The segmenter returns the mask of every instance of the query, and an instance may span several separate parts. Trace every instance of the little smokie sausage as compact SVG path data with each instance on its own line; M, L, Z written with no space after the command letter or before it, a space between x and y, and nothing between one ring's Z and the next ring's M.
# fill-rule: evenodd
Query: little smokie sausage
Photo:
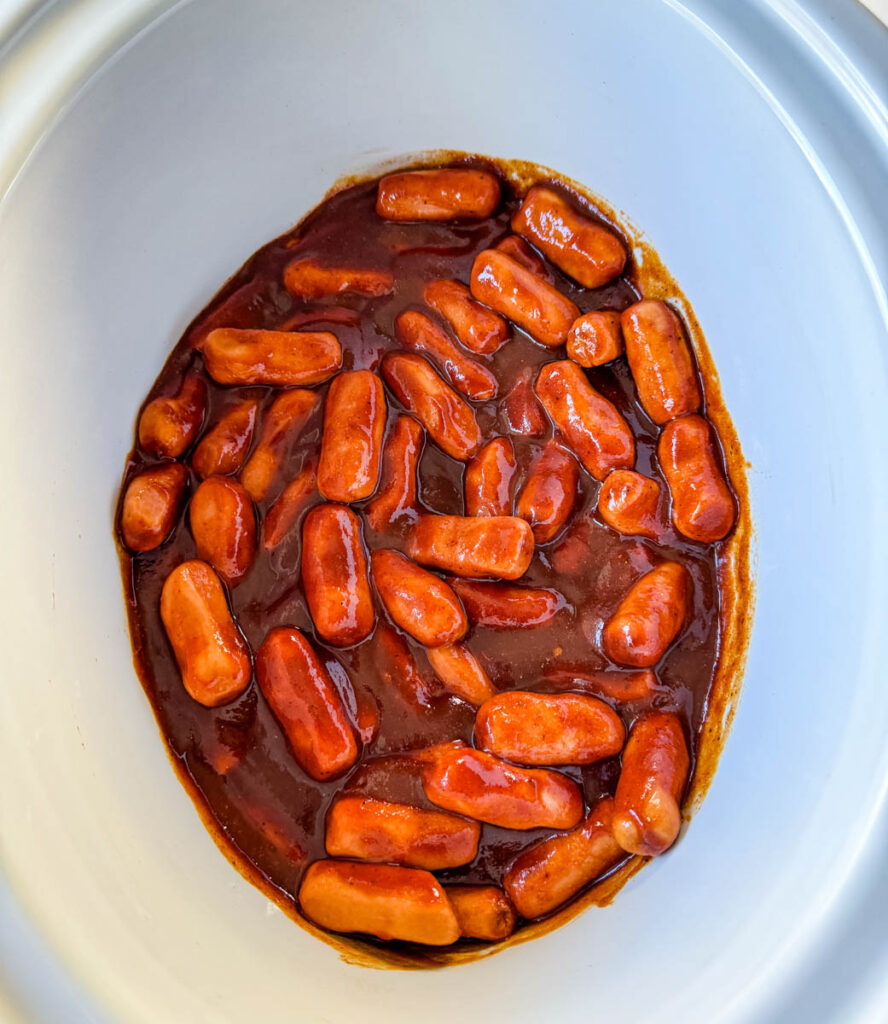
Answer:
M299 521L300 517L317 494L316 477L316 462L310 458L296 476L287 485L266 513L263 525L263 547L267 552L276 548Z
M371 572L374 585L392 621L420 643L429 647L453 643L462 637L467 629L467 619L459 600L450 586L432 573L418 566L399 552L391 550L376 550L371 555Z
M554 264L586 288L599 288L623 272L627 256L622 242L615 233L579 211L557 192L544 186L535 186L529 191L520 208L511 221L512 230L530 240Z
M303 584L308 607L319 635L333 646L346 646L358 643L372 633L375 617L367 570L367 560L362 539L360 522L348 507L339 505L320 505L310 510L303 524L302 569Z
M495 397L499 383L493 373L480 363L470 358L454 344L441 327L422 313L412 310L407 310L399 315L395 322L395 332L397 340L402 347L415 352L426 353L439 365L454 388L470 399L477 401L485 401Z
M578 492L579 470L576 460L553 439L546 444L531 466L525 483L519 495L515 513L531 525L536 544L545 544L554 539L566 524L575 505Z
M390 353L384 357L382 365L383 376L397 398L423 425L432 439L445 453L458 460L466 461L478 451L481 443L481 435L473 410L436 372L424 357L411 353Z
M393 275L387 271L375 269L364 269L346 266L324 266L310 258L300 258L292 262L285 268L283 278L284 287L295 298L308 301L336 294L352 293L370 297L384 296L392 292L394 284Z
M688 776L690 761L681 720L675 713L653 712L638 719L632 728L622 758L622 766L614 800L613 836L626 852L643 856L656 856L670 847L677 837L681 824L680 802Z
M493 249L482 250L474 260L471 275L471 292L476 299L508 318L524 330L536 341L549 347L557 347L564 344L571 326L581 313L576 305L545 280L532 272L501 251Z
M396 939L430 945L448 945L459 939L460 931L455 913L441 885L430 872L411 868L344 861L320 860L310 865L303 878L299 892L299 903L304 914L318 925L336 932L358 932L370 934L385 941Z
M621 313L621 321L628 362L636 385L640 402L651 419L660 426L674 418L698 410L703 401L691 352L678 317L666 304L658 300L647 299L631 305Z
M482 665L471 651L461 643L429 648L426 653L431 666L446 690L473 706L477 707L497 693Z
M415 708L425 708L431 705L432 697L428 683L419 670L414 657L404 637L384 621L379 621L373 639L375 664L382 680L389 688L398 692L405 702Z
M688 570L680 563L667 561L648 572L634 583L609 620L605 623L602 633L602 649L609 658L618 664L641 668L651 667L659 661L683 627L687 619L692 597L692 582Z
M672 522L681 534L695 541L711 543L724 538L735 524L736 506L725 476L719 451L709 422L702 416L692 415L673 420L663 429L658 444L657 455L672 497Z
M480 939L488 941L499 941L511 935L514 930L517 918L515 910L502 890L495 886L465 885L447 886L445 890L457 917L462 937Z
M259 649L256 660L257 677L263 694L285 734L294 756L304 770L315 780L325 780L340 775L354 764L358 756L357 743L341 697L319 657L304 636L294 628L278 627L268 634Z
M274 482L291 445L296 441L319 404L320 398L315 392L299 389L284 392L276 397L265 414L259 441L241 473L241 481L252 498L258 502L265 498Z
M558 691L571 690L585 692L590 689L594 694L601 695L620 702L626 702L649 699L661 690L656 674L650 669L631 671L600 670L580 665L559 664L557 662L543 669L547 687Z
M467 516L510 516L512 512L511 486L517 467L513 447L509 439L498 437L486 444L472 460L467 467L464 480L465 507Z
M256 525L253 504L245 488L237 480L222 476L212 476L202 482L193 495L189 508L189 518L198 556L210 564L230 587L235 586L251 567L256 552Z
M284 387L318 384L330 378L342 365L342 354L339 342L333 334L326 332L292 332L252 329L219 328L210 332L206 337L203 348L204 361L210 375L218 384L234 386L261 385Z
M567 605L562 595L551 589L522 587L499 583L475 582L454 577L449 581L462 602L469 620L473 625L502 630L526 628L543 625L551 620L558 611Z
M154 467L143 471L132 478L127 485L121 511L121 531L125 545L134 552L144 552L152 550L160 546L173 529L181 504L187 480L187 470L179 462Z
M443 221L457 219L482 219L490 216L499 204L501 192L499 182L495 175L485 171L465 168L442 168L438 169L400 172L385 176L379 181L376 206L377 215L390 220L405 221L422 220Z
M429 870L443 870L467 864L476 857L481 830L479 823L443 812L372 798L362 794L346 795L336 798L326 818L325 846L328 856L392 863Z
M509 235L494 247L504 253L531 272L551 283L555 279L540 256L524 239L517 235Z
M160 607L161 616L178 664L185 689L192 698L207 707L216 707L231 702L246 689L251 677L251 665L248 647L231 616L221 582L212 568L203 561L192 560L181 563L167 577L162 588Z
M513 905L524 918L533 919L549 913L564 903L585 886L614 867L626 854L611 835L614 801L608 797L598 802L578 829L546 839L521 853L511 865L503 878L503 885Z
M252 441L259 405L258 399L244 399L228 411L213 428L206 433L197 446L192 456L191 463L198 476L203 479L213 475L226 475L235 473L240 469Z
M534 392L533 381L534 370L528 366L519 375L505 397L502 404L508 428L513 434L528 437L540 437L546 433L548 425L546 417Z
M592 387L582 369L571 361L565 360L547 364L540 370L535 387L536 393L547 413L569 446L589 473L601 481L614 468L631 468L635 460L635 443L630 427L614 405Z
M364 508L364 515L373 530L382 531L401 520L415 521L417 514L417 469L423 446L423 428L409 416L398 416L385 442L383 450L379 489L376 495Z
M472 749L457 741L434 748L422 766L422 785L428 799L447 810L508 829L525 830L541 827L565 829L574 827L582 818L583 800L579 786L565 775L552 770L519 768L484 752Z
M658 513L661 489L659 483L632 470L614 470L606 477L599 491L597 508L599 516L609 526L621 534L643 536L657 540L665 530Z
M407 554L416 561L460 576L481 577L491 576L509 580L517 579L527 570L533 557L534 543L532 529L523 519L508 516L486 517L463 517L426 514L420 516L408 535Z
M339 374L330 385L325 403L324 423L317 477L318 489L328 501L347 503L361 500L370 496L377 487L387 411L382 381L368 369Z
M140 417L138 431L140 445L145 452L157 457L176 458L184 452L196 437L204 417L206 402L206 386L201 378L190 374L185 378L179 391L175 396L155 398L145 407Z
M423 290L423 301L449 322L461 344L473 352L490 355L495 352L509 339L509 327L504 319L474 299L467 285L455 280L436 280L428 283Z
M586 313L575 321L570 330L567 341L567 353L575 362L584 367L600 366L612 361L623 353L623 341L621 331L620 316L619 312L603 310Z

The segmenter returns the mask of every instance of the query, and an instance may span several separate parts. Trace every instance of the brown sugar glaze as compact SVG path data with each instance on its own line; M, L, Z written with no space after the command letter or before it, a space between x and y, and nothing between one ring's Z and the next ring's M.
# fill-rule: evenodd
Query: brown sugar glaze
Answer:
M195 703L186 693L159 614L161 585L173 567L198 555L188 525L187 500L172 534L157 550L135 555L120 547L136 666L175 764L213 836L236 866L301 923L296 896L306 866L324 856L324 820L332 799L350 790L431 808L420 784L416 763L403 752L459 737L471 743L476 710L437 687L422 646L405 637L434 695L429 707L412 705L382 677L376 639L345 649L326 646L313 630L300 580L300 530L296 528L269 554L260 545L251 570L229 594L233 614L254 655L268 631L278 626L295 626L309 636L336 684L350 680L356 698L348 710L357 726L378 716L378 731L351 772L330 782L316 782L298 766L255 681L233 703L212 710ZM656 668L660 686L652 697L626 703L601 697L619 712L628 730L638 714L655 707L680 713L691 741L692 787L685 803L706 789L726 728L726 714L742 663L746 627L736 599L748 580L748 519L742 461L697 324L654 255L637 245L623 275L602 288L587 291L547 263L552 282L584 312L624 308L643 295L671 300L684 316L701 367L707 412L721 433L730 478L741 508L737 527L727 539L711 546L689 542L669 527L660 540L620 536L594 514L600 484L581 470L581 493L565 531L537 550L521 585L555 588L567 602L550 623L533 629L501 631L475 626L465 638L499 690L529 689L547 693L573 688L572 671L614 669L600 651L600 630L634 580L665 558L686 565L694 581L693 609L687 627ZM376 182L359 183L337 190L290 232L260 249L189 326L145 400L177 392L186 371L202 375L209 395L202 434L245 396L260 400L259 420L278 389L220 387L204 371L198 345L209 330L216 326L325 330L335 333L343 348L343 370L378 369L384 353L397 348L393 322L405 308L425 311L421 290L429 280L452 277L467 283L474 256L510 235L509 220L530 180L565 185L527 165L504 165L503 200L493 217L477 223L390 222L375 214ZM518 463L516 494L529 464L552 434L527 439L510 433L501 402L521 372L564 357L563 349L545 349L512 324L510 341L485 362L500 382L496 400L472 404L485 440L510 436ZM348 294L307 302L291 298L282 285L283 268L297 256L394 272L395 292L377 299ZM615 404L631 426L637 445L636 471L665 484L656 459L657 428L641 409L625 358L585 371L592 385ZM478 855L469 865L436 873L442 882L498 884L514 856L550 833L546 829L518 832L483 824ZM492 946L462 941L449 952L331 936L309 924L310 930L362 962L420 966L453 962ZM426 440L419 468L421 502L430 512L463 515L463 465ZM259 523L284 486L319 449L324 412L321 405L300 435L266 499L256 505ZM616 788L620 757L585 766L559 769L582 785L587 807ZM541 923L520 923L512 942L559 924L592 898L588 891ZM377 533L363 520L366 548L405 548L406 527ZM628 856L593 893L611 895L642 862ZM126 466L124 485L135 473L158 462L135 447ZM403 409L387 388L388 427ZM668 489L662 486L660 519L669 522ZM189 496L200 481L189 467ZM601 206L591 212L614 223Z

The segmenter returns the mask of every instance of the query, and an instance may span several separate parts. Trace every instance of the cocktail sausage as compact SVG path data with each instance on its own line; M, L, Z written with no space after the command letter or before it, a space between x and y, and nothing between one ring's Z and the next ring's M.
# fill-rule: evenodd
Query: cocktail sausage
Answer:
M491 576L510 580L519 578L528 568L533 557L534 543L532 530L524 520L513 517L471 517L422 515L411 529L407 543L407 554L416 561L460 576L475 577Z
M618 664L641 668L651 667L657 663L679 633L687 620L692 594L692 582L689 572L681 563L669 561L662 563L635 582L605 625L602 634L602 648L607 656Z
M405 221L423 220L442 221L460 219L482 219L490 216L499 204L501 191L498 179L489 172L464 168L442 168L401 172L385 176L379 181L376 208L377 215L390 220Z
M324 424L317 475L317 485L320 492L328 501L348 503L368 498L375 490L378 482L387 410L382 381L368 369L339 374L332 382L325 401Z

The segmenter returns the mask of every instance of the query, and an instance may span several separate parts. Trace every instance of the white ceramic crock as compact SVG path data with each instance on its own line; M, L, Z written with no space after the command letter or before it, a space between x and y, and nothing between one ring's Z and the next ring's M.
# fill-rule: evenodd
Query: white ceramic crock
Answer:
M865 11L849 1L677 0L366 2L359 0L201 0L180 4L85 1L12 9L6 28L19 31L4 56L6 193L0 206L0 494L3 904L7 994L27 1020L126 1022L512 1022L876 1022L888 1014L885 980L886 735L886 325L888 149L885 109L886 34ZM185 324L243 259L314 205L336 177L392 157L440 146L538 161L584 182L642 226L692 300L707 337L747 456L756 529L757 608L747 676L735 724L709 796L680 845L635 878L607 910L592 909L555 933L468 966L435 972L371 971L350 966L283 916L223 861L172 773L131 662L111 526L113 503L138 404Z

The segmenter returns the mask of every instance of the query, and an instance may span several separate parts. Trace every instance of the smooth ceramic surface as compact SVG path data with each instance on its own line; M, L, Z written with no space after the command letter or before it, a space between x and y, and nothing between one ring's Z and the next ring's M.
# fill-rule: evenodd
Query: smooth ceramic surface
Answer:
M597 1016L612 1022L877 1021L886 1008L884 926L885 803L888 703L882 655L886 605L884 409L888 407L885 285L888 253L882 200L888 183L883 30L853 5L600 0L597 4L395 3L194 0L151 22L158 5L143 5L92 44L81 71L113 54L75 97L68 78L62 114L38 125L44 135L0 204L0 307L3 315L0 612L4 644L0 766L7 953L32 1018L132 1022L347 1021L520 1022ZM317 202L334 179L385 159L440 146L540 161L588 184L641 225L689 295L708 338L748 460L757 539L757 618L739 713L709 796L680 845L634 879L608 910L591 910L554 934L468 966L436 972L379 972L351 967L284 917L224 862L173 775L132 667L110 519L137 405L187 321L245 258Z

